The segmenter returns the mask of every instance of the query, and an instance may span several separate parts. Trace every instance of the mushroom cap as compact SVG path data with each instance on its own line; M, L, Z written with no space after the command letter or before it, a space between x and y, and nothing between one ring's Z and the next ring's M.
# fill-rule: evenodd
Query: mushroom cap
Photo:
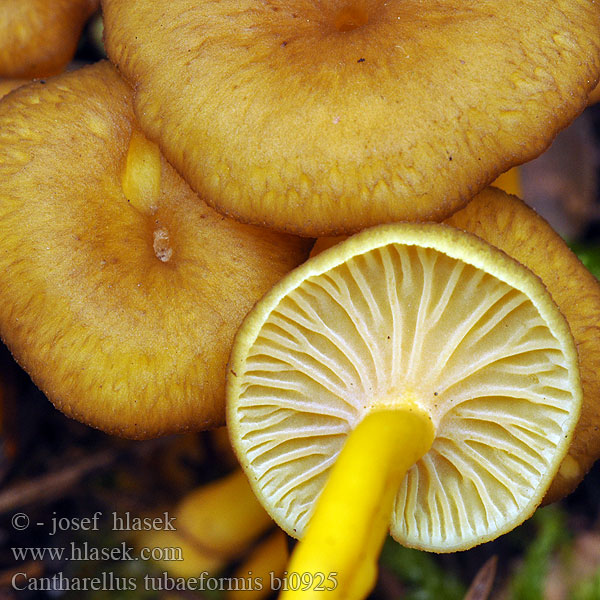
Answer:
M447 223L475 234L506 253L527 267L539 276L567 321L577 346L583 391L583 401L580 418L568 453L545 498L546 503L556 500L572 492L600 454L600 282L590 273L547 222L519 199L494 188L488 188L478 195L463 209L448 219Z
M185 0L103 0L107 54L136 89L135 106L142 128L183 176L213 207L242 221L315 237L352 232L376 224L400 220L442 220L511 166L534 158L584 107L591 87L600 70L600 6L586 0L533 0L446 2L352 0L348 1L274 0L259 3L248 0L208 0L192 3Z
M0 269L3 275L0 293L0 336L36 384L58 408L70 416L111 433L137 438L212 427L224 422L224 384L227 359L235 331L254 303L283 275L307 256L306 240L243 225L222 216L204 204L140 132L133 113L129 87L108 61L22 87L0 101Z
M405 545L441 552L464 549L499 536L527 518L540 503L565 454L579 415L582 393L575 347L566 321L541 282L531 271L479 238L443 224L402 224L371 228L314 257L283 278L251 311L236 335L228 374L227 393L228 426L234 447L256 493L275 520L291 535L301 537L331 468L350 432L369 411L416 405L430 417L437 433L431 449L409 470L397 494L391 526L392 535Z
M75 53L82 29L86 21L99 6L101 0L16 0L3 0L0 4L0 77L21 78L30 78L51 76L61 72Z

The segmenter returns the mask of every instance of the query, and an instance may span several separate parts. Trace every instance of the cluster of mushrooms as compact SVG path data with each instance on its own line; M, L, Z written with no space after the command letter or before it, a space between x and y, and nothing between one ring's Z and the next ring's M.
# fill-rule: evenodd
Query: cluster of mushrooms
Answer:
M538 0L462 2L311 0L103 0L104 38L109 60L59 75L72 55L83 23L99 4L92 0L9 0L0 5L0 74L9 93L0 101L0 335L17 360L56 407L69 416L112 434L139 439L228 425L233 446L255 494L282 529L301 539L287 571L336 576L327 598L364 598L375 583L377 557L387 531L407 545L439 552L457 551L494 538L525 520L542 501L553 501L574 490L600 452L600 286L547 223L518 199L488 185L509 168L534 158L597 96L600 71L600 5L594 0ZM283 592L285 597L320 595L309 587Z

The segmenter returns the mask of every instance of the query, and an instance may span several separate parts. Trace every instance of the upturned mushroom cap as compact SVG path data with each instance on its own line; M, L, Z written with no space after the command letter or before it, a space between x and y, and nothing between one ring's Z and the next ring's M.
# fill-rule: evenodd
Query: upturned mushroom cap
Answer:
M343 234L381 222L445 218L512 165L527 161L540 153L583 108L600 69L600 5L589 0L463 1L442 2L357 0L320 2L309 0L271 0L259 3L246 0L103 0L106 48L109 56L136 88L135 107L143 129L196 191L220 211L244 221L311 236Z
M228 426L236 452L254 488L275 520L291 535L302 537L324 486L353 437L369 416L381 411L410 411L415 420L421 412L429 417L434 431L432 445L405 475L397 492L390 532L401 543L442 553L470 547L501 535L528 517L541 501L565 454L577 420L582 396L576 350L567 323L539 279L525 267L477 237L442 224L403 224L371 228L312 258L282 279L252 310L237 333L228 374ZM360 494L346 500L358 505Z
M159 150L140 133L133 114L130 88L107 61L15 90L0 103L0 335L20 363L51 401L67 415L109 432L139 438L218 425L224 421L224 385L226 365L233 335L248 310L279 278L306 257L306 240L265 231L224 218L205 205L161 156Z
M547 222L518 198L489 186L445 222L474 234L503 251L526 266L539 276L568 322L577 347L584 395L581 414L569 451L545 497L545 502L553 502L571 493L600 455L600 342L600 284ZM346 239L325 237L317 240L311 252L313 257Z
M0 77L29 78L50 76L61 72L74 55L83 26L91 14L98 9L100 0L3 0L0 4Z
M583 390L583 401L580 420L577 425L569 451L545 498L546 502L554 501L568 494L576 487L596 459L600 458L600 283L584 266L547 222L517 198L494 188L488 188L478 195L463 209L445 222L475 234L507 253L539 276L568 322L577 347Z

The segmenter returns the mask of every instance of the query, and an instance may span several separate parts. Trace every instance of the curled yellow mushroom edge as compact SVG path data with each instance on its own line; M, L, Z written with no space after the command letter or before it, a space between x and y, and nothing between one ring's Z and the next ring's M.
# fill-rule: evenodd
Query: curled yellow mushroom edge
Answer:
M400 224L371 228L321 253L287 275L256 305L239 330L233 348L227 382L228 424L233 445L257 495L276 522L291 535L302 539L287 570L298 572L338 572L339 580L330 598L363 598L375 583L377 557L387 531L403 545L438 552L462 550L493 539L520 524L539 506L568 449L580 412L582 393L577 352L567 322L538 277L503 252L471 234L443 224Z

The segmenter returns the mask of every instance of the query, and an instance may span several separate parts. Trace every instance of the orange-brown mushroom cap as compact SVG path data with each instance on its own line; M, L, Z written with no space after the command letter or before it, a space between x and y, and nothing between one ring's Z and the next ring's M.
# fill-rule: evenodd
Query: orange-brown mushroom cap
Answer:
M84 23L94 11L98 9L100 0L3 0L0 4L0 77L24 78L47 77L61 72L74 55Z
M354 0L271 0L259 3L248 0L103 0L106 48L111 59L136 88L135 107L143 129L161 147L167 158L212 206L243 221L311 236L347 233L374 224L404 219L444 219L510 166L533 158L584 108L590 88L600 70L600 4L584 0L453 1L445 2Z
M493 188L488 188L472 200L466 207L449 218L446 222L475 234L504 251L531 270L540 277L569 324L577 348L584 395L581 414L569 451L545 498L547 502L556 500L570 493L578 484L594 462L600 457L600 284L571 251L560 237L545 220L515 197Z
M109 432L137 438L219 425L224 421L224 388L226 365L234 332L251 306L285 273L306 257L306 240L241 225L216 213L199 199L139 131L132 109L130 88L107 62L16 89L0 103L0 334L17 359L53 403L66 414Z

